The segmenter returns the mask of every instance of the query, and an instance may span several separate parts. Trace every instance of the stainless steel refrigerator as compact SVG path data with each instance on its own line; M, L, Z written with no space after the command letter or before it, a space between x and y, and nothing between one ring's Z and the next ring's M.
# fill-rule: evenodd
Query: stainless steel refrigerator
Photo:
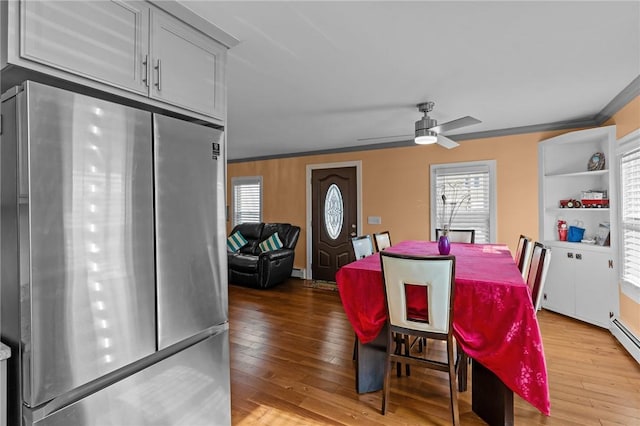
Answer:
M8 368L8 424L81 426L204 425L230 424L229 347L224 202L224 143L222 130L137 109L32 82L26 82L2 96L3 133L0 153L2 340L13 349Z

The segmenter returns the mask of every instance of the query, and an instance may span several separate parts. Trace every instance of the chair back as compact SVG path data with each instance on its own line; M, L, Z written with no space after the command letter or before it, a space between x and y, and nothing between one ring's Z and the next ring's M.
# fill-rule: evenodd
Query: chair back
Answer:
M475 229L450 229L448 232L449 242L475 243ZM440 228L435 229L436 240L438 240L441 235L443 235L444 229Z
M544 285L551 257L551 249L536 241L533 246L533 248L526 282L531 291L532 303L536 311L540 309Z
M361 259L370 255L374 254L374 249L372 240L370 235L362 235L364 236L353 237L351 240L354 252L355 258L357 259Z
M385 232L378 233L374 233L374 240L376 248L377 251L381 251L391 246L390 235L389 231L383 231Z
M430 333L447 335L452 332L452 317L455 269L455 256L414 256L392 253L383 250L380 254L388 312L388 320L391 329L398 328L423 331ZM426 291L427 309L427 319L414 319L408 314L407 299L408 286L415 286L422 287Z
M533 247L531 238L524 235L520 235L514 258L515 262L522 274L525 279L527 274L530 260L531 252Z

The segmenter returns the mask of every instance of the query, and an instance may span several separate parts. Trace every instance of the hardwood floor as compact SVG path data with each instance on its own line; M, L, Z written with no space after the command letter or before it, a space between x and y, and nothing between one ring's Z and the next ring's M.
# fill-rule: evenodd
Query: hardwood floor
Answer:
M229 285L232 421L233 425L446 425L450 423L447 374L413 367L411 377L393 378L389 410L385 416L380 415L381 391L362 395L356 394L352 354L354 333L345 315L337 292L303 287L303 280L292 279L270 290L257 290ZM640 366L607 331L554 313L542 310L539 316L547 363L551 401L551 416L547 418L515 394L515 425L640 425ZM485 424L471 410L469 391L459 395L461 422L464 426Z

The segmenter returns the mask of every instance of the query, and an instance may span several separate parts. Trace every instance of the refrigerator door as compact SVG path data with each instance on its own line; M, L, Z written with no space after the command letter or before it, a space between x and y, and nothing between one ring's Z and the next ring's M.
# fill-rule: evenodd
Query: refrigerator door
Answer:
M185 349L180 352L60 410L53 413L34 423L34 426L67 426L71 425L94 426L216 426L231 425L230 382L228 329L226 325L222 331Z
M211 326L225 323L228 318L225 231L223 157L221 152L223 133L218 130L178 119L154 114L154 138L156 218L157 293L158 315L158 347L162 349Z
M25 300L30 300L29 309L22 310L23 342L23 397L27 406L36 406L58 395L126 365L155 351L155 317L151 118L149 113L30 82L26 84L26 138L21 141L18 179L21 212L27 212L28 220L20 220L20 245L28 244L30 255L21 257L21 281Z

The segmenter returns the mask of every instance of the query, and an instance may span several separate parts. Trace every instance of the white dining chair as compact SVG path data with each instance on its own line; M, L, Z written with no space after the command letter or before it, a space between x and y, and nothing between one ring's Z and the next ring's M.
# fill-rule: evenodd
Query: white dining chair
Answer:
M381 413L386 414L390 393L390 379L392 363L404 363L437 370L449 373L450 405L452 419L455 426L460 424L456 378L458 367L466 362L460 350L456 351L456 345L453 334L453 304L455 289L455 256L411 256L383 251L380 253L388 316L387 329L387 347ZM393 345L397 335L408 335L420 338L435 339L446 342L447 361L412 355L409 351L394 350ZM427 293L427 319L412 318L407 312L406 283L416 286L424 287Z
M514 257L516 264L522 275L526 280L528 272L533 246L531 238L524 235L520 235L518 243Z
M378 233L374 233L374 240L376 247L376 251L381 251L391 246L390 234L389 231L385 231Z
M447 234L450 242L473 243L475 242L475 229L449 229ZM444 229L440 228L435 228L436 242L443 233L444 233Z
M374 248L371 236L369 235L364 235L362 236L358 236L351 239L352 246L354 251L355 258L356 260L361 259L370 255L374 254Z
M536 312L540 309L544 287L551 257L551 249L538 242L534 242L533 248L528 272L526 282L531 291L532 302Z

